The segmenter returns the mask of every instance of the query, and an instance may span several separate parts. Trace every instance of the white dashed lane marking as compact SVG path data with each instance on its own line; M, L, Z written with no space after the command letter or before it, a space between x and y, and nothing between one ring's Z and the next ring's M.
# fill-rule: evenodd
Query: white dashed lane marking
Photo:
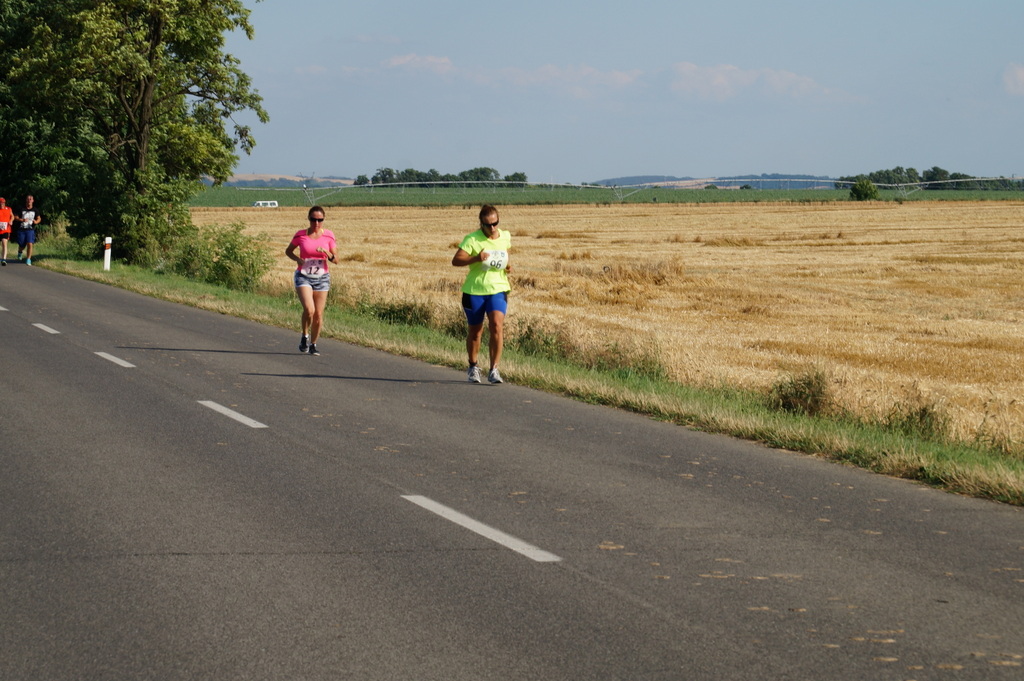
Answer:
M229 408L223 406L215 402L206 400L200 400L199 403L213 410L252 428L267 428L267 425L259 422L243 415Z
M95 354L101 357L122 367L127 368L135 368L135 365L127 361L117 357L104 352L96 352Z
M423 496L408 495L403 498L454 523L472 531L496 543L523 555L537 562L559 562L561 558L496 529L490 527L443 505Z

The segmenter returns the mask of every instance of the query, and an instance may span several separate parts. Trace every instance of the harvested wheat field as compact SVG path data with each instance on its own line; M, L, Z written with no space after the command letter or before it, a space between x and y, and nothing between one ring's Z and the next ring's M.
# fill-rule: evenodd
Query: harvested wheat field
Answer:
M507 334L529 322L569 334L586 348L611 344L656 352L675 380L702 385L727 385L766 390L781 378L820 369L831 378L840 405L862 415L883 416L895 408L931 408L947 416L956 434L1008 448L1024 439L1021 371L1024 345L1024 202L803 203L516 206L501 208L501 227L512 232L513 285ZM441 208L328 208L326 226L338 236L340 263L335 270L336 295L421 303L460 315L457 291L465 272L449 264L460 237L476 228L477 207ZM305 209L196 209L192 213L197 224L245 223L247 233L267 233L278 261L272 278L289 288L291 264L282 255L293 232L305 226Z

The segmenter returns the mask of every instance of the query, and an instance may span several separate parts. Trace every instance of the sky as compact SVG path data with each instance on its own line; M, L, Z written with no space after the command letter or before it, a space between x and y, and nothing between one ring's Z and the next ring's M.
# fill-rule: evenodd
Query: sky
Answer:
M251 41L238 31L228 34L225 50L240 60L272 119L266 125L245 114L235 120L252 126L257 145L250 156L241 154L236 174L371 177L379 168L437 170L443 174L487 166L505 175L524 171L530 181L579 183L644 174L703 178L774 173L839 177L902 166L924 170L935 166L976 176L1024 176L1024 3L1019 0L860 0L846 4L827 0L623 0L519 0L497 3L455 0L352 2L340 0L244 0L256 35Z

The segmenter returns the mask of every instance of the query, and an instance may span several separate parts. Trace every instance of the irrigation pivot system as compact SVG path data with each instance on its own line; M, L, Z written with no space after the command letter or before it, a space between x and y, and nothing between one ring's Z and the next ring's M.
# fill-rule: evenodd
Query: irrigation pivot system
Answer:
M827 178L810 178L756 177L705 178L623 185L557 183L534 183L504 180L419 182L316 186L311 182L292 187L225 187L221 189L248 194L258 192L261 199L274 198L284 205L347 204L449 204L462 202L469 204L482 201L511 204L540 203L582 203L653 202L815 200L820 191L820 200L836 201L856 182ZM930 190L927 196L939 198L935 190L944 190L941 198L971 200L984 197L987 192L1024 192L1024 178L1023 177L969 178L902 184L874 183L879 189L893 192L904 198L923 190ZM255 199L236 199L235 205L255 205Z

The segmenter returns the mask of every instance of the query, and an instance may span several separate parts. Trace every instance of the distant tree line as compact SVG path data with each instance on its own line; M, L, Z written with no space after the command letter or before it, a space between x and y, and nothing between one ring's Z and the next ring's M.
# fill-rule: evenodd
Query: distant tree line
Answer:
M966 190L1024 190L1024 181L1007 178L981 179L962 173L952 173L938 166L935 166L920 173L916 169L899 167L888 170L880 170L866 174L837 178L842 184L836 183L836 188L845 188L847 183L857 183L865 180L876 185L905 185L927 183L923 188L930 190L947 189Z
M399 171L387 167L379 168L373 176L360 175L354 180L355 185L417 184L425 187L432 186L453 187L472 182L475 186L485 186L489 183L518 183L525 187L528 178L524 172L517 172L503 177L496 169L485 167L478 167L455 174L442 174L434 169L423 171L408 169Z

